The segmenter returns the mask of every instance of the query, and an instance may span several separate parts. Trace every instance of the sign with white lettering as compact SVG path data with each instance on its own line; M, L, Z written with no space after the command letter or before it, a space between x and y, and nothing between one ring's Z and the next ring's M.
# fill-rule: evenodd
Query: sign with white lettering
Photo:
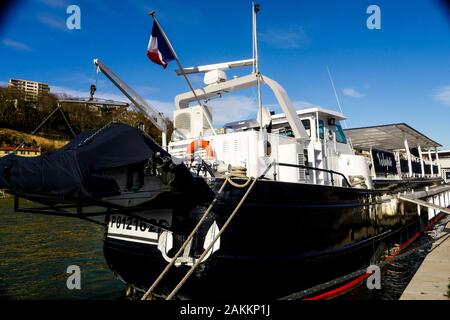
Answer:
M394 154L390 152L378 150L376 149L372 149L373 166L377 175L388 174L397 174L397 165Z

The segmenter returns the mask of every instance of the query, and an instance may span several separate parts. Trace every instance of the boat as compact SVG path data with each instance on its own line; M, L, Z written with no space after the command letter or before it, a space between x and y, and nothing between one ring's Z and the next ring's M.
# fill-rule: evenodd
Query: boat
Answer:
M0 158L0 187L16 197L15 210L25 212L83 218L98 222L95 217L105 217L104 257L109 267L119 278L140 295L151 292L153 297L185 299L214 299L244 297L275 299L322 284L369 266L385 250L408 242L419 232L442 217L450 203L450 188L442 179L438 161L431 156L441 145L404 123L343 130L341 123L346 119L342 113L318 106L297 110L282 86L256 69L254 59L177 70L179 74L204 73L205 87L175 96L174 129L171 141L160 145L138 128L116 123L96 131L82 133L66 146L55 152L27 159L13 155ZM260 89L263 84L273 92L282 113L276 114L259 103L256 119L239 120L214 129L213 110L202 102L251 88ZM254 66L248 75L227 79L225 71L231 68ZM20 198L40 203L43 207L23 207Z

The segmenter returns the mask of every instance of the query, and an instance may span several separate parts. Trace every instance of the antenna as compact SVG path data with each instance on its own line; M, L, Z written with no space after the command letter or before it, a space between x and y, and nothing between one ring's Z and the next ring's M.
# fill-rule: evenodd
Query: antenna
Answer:
M331 82L335 97L341 114L343 114L343 112L341 104L338 96L337 93L331 73L328 66L327 65L327 69L330 81ZM353 145L351 140L349 136L348 139L351 149L355 149L353 147ZM344 128L346 129L348 128L346 120L344 118Z
M332 76L328 66L326 67L328 72L329 77L333 90L338 106L341 113L344 114L342 108L339 98L337 94L337 93ZM347 120L344 120L344 125L346 130L348 127L346 121Z

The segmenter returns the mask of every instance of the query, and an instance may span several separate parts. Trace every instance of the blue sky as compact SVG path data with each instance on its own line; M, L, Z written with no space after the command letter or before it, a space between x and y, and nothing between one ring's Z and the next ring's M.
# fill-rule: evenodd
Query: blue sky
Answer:
M363 0L272 1L262 0L258 21L261 71L282 84L297 107L313 104L338 110L326 68L330 67L349 127L355 127L400 122L407 123L450 149L450 15L438 1L428 0L367 1ZM170 115L173 110L173 99L176 94L189 90L183 79L175 75L176 63L172 61L166 70L148 60L145 53L153 20L146 14L151 10L156 10L159 21L165 30L184 66L190 66L251 58L251 2L242 0L221 1L205 0L178 1L166 0L91 1L23 0L11 11L0 32L0 81L3 85L11 77L29 79L49 83L53 92L64 92L74 95L88 96L89 84L96 79L92 58L100 58L154 105ZM256 90L249 90L213 102L215 124L256 116ZM66 25L66 7L72 3L81 8L81 30L67 30ZM99 75L97 97L125 99L103 75ZM369 30L366 26L367 6L377 4L381 10L381 30ZM271 105L276 101L266 89L263 96L264 104ZM251 70L228 71L228 77L245 74ZM199 75L191 77L195 87L203 85Z

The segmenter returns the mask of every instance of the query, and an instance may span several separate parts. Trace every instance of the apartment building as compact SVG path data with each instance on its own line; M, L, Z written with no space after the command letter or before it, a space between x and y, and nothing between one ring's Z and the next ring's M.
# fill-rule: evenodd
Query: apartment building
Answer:
M8 88L13 88L19 90L23 92L25 96L25 100L30 101L37 101L39 96L46 95L50 93L50 89L48 84L27 80L14 79L10 79L8 83Z

